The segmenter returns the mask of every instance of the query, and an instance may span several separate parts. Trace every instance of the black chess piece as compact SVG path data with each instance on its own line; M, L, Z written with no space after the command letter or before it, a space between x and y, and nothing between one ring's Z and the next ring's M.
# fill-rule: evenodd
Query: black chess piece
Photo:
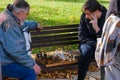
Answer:
M45 63L48 64L48 61L47 56L44 52L44 55Z
M37 54L37 58L41 58L42 60L42 53L40 52L38 53Z

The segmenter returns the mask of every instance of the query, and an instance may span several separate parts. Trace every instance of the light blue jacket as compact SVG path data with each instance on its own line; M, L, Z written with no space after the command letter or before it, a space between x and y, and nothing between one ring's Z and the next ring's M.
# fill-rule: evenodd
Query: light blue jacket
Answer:
M6 14L7 19L5 19L2 23L1 25L0 23L0 60L2 64L2 66L5 65L15 62L16 62L26 67L32 68L35 64L35 61L29 56L28 56L26 48L25 39L22 29L27 25L29 25L29 23L30 22L25 22L24 25L21 26L20 24L20 20L13 15L13 13L12 13L7 10L5 11L4 12L5 16ZM36 25L37 25L36 23L34 24L34 21L33 24L31 22L30 25Z

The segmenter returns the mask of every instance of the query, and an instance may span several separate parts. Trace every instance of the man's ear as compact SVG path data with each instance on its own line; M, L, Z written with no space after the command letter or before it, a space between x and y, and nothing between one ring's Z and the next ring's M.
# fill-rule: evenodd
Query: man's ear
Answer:
M99 11L97 9L93 14L95 17L97 15Z
M97 10L96 9L95 14L97 14L101 11Z

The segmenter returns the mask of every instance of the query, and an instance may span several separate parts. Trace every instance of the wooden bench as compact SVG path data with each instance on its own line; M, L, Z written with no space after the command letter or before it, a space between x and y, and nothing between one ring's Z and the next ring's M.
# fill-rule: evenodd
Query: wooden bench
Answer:
M78 32L78 28L79 24L72 24L74 25L70 25L56 26L51 26L43 27L43 30L39 32L33 31L31 32L32 36L32 48L37 48L46 47L61 46L69 45L78 44L78 36L77 38Z
M78 44L78 28L79 24L71 24L73 25L69 25L55 26L51 26L43 27L43 30L37 32L35 31L31 31L32 39L32 46L33 50L35 48L41 49L39 48L44 48L48 47L47 48L51 47L56 46L60 48L65 46ZM44 71L53 70L60 69L58 68L62 66L58 66L56 67L48 68L44 68Z

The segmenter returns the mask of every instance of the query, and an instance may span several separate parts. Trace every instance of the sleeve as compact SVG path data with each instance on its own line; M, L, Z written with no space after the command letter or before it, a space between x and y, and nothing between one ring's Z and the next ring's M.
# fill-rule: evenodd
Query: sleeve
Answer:
M85 20L85 14L83 13L81 17L80 24L78 30L79 31L78 34L79 43L81 44L85 43L92 46L96 45L96 41L90 38L89 34L89 30L88 30L86 21Z
M28 31L29 30L37 29L38 25L38 23L34 21L30 21L26 20L25 22L24 20L23 27L23 28L28 27Z
M5 40L4 44L4 48L8 56L16 62L24 66L31 68L33 68L34 64L35 66L35 61L29 56L28 55L26 49L25 41L24 36L20 28L20 26L15 26L10 25L6 26L8 29L7 28L3 35L4 37L4 42Z

